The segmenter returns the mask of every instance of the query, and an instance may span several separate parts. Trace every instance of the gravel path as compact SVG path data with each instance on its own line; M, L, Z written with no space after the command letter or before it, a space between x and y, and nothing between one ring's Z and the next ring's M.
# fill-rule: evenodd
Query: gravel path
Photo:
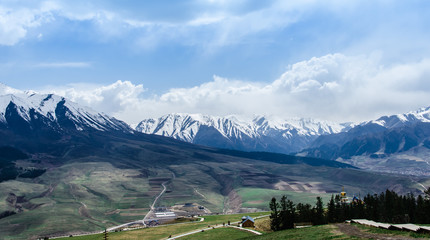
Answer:
M393 240L409 240L413 239L416 240L421 238L412 238L404 236L381 234L365 232L355 226L349 224L341 223L340 224L336 224L336 226L339 230L341 232L349 236L353 236L355 237L368 239Z

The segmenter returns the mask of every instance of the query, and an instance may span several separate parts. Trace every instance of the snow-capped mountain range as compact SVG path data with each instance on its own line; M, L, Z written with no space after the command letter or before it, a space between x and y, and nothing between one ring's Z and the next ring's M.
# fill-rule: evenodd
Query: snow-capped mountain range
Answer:
M49 128L56 130L74 129L80 131L92 129L103 131L121 131L130 132L133 130L125 123L102 113L99 113L89 108L81 106L63 97L52 94L40 94L30 91L22 91L14 89L0 83L0 125L9 128L15 128L30 129L38 127Z
M309 156L334 159L359 155L379 153L390 154L409 150L415 147L425 147L430 149L430 107L407 113L381 117L375 120L363 122L358 124L348 123L338 123L300 118L283 119L271 116L259 116L247 121L237 116L220 117L198 114L169 114L156 119L150 118L142 121L136 126L136 131L148 134L154 134L173 138L192 143L221 148L250 151L263 151L283 153L294 153L301 152ZM105 131L119 131L127 133L134 133L133 129L123 122L107 115L79 105L63 97L52 94L41 94L31 91L22 91L0 84L0 129L8 129L25 134L38 129L49 129L58 132L70 130L84 132L88 130Z
M169 114L156 119L146 119L142 121L137 125L136 130L140 132L165 136L192 143L219 147L250 151L268 151L288 153L294 152L302 149L319 136L347 131L353 126L349 123L341 124L300 118L282 119L274 117L262 116L256 117L250 121L241 120L236 116L220 117L198 114Z
M426 107L428 108L422 108L416 111L412 111L405 114L399 114L388 116L384 116L379 118L379 119L366 122L365 122L360 125L365 125L371 123L377 124L386 128L392 128L401 127L414 124L420 122L430 122L430 107Z
M267 151L285 153L294 153L310 147L317 148L322 145L351 140L355 137L382 132L386 130L410 126L419 123L430 123L430 107L407 113L381 117L377 119L356 124L352 123L338 123L300 118L281 119L275 117L259 116L249 121L242 120L237 116L220 117L198 114L187 114L179 113L166 115L159 118L153 118L145 119L137 125L136 130L140 132L165 136L192 143L216 147L226 148L249 151Z

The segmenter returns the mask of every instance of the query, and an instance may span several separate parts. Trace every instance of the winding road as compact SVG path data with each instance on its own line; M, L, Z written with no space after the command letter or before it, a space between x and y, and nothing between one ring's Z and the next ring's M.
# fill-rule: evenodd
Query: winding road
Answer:
M150 205L150 210L145 216L143 219L143 222L151 215L154 209L155 205L160 197L164 194L167 188L166 189L166 185L165 185L168 181L161 183L162 187L163 185L163 189L160 193L155 199L151 206ZM145 222L144 225L146 226Z
M161 196L165 193L167 188L166 185L170 180L165 182L164 181L161 185L163 186L163 189L159 194L154 200L151 206L150 205L150 210L145 216L142 220L139 220L132 222L127 223L112 227L107 229L107 231L113 231L117 229L125 227L130 225L137 224L143 224L146 228L145 220L149 218L149 217L152 213L157 202Z

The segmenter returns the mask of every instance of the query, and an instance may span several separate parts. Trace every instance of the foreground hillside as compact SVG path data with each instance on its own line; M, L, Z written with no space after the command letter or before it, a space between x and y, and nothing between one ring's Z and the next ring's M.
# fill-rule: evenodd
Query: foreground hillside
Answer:
M314 226L310 226L303 228L298 228L285 230L274 232L267 228L270 221L268 217L259 218L257 217L264 213L255 213L250 215L257 219L255 220L256 228L238 228L234 225L228 226L221 225L231 219L237 220L241 218L241 214L231 215L209 216L204 219L204 222L197 222L184 224L180 224L133 230L118 232L112 232L107 234L108 239L117 240L134 239L138 240L143 239L148 240L169 239L169 237L186 240L199 240L204 239L208 240L225 239L234 240L238 239L245 240L266 240L289 239L305 240L324 239L416 239L428 239L429 233L419 233L403 231L389 230L355 224L342 223ZM102 232L98 234L81 236L73 236L73 239L80 240L90 240L103 239L104 235ZM58 238L62 240L70 239L70 237ZM249 230L254 230L254 232L248 231Z
M189 202L204 206L212 212L229 213L259 209L263 210L268 208L267 204L271 197L286 194L291 200L314 203L316 195L329 197L330 193L338 192L342 185L352 193L380 192L388 188L404 193L411 192L419 193L420 186L417 182L425 183L426 179L377 174L361 171L336 162L307 158L301 158L277 154L235 152L202 147L181 142L167 138L140 134L126 135L102 132L92 132L85 135L70 136L67 145L62 138L52 153L48 147L42 152L27 152L29 158L15 161L16 167L26 169L34 168L47 170L43 174L34 178L18 178L0 183L0 212L11 211L17 213L0 219L0 235L6 239L22 239L35 238L39 236L97 231L119 224L143 218L149 210L149 206L162 189L162 183L166 184L167 190L157 204L161 206L170 206Z

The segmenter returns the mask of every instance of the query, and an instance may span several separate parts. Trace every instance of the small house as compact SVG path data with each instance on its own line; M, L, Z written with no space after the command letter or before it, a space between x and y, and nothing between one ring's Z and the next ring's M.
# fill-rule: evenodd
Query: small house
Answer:
M242 217L241 226L244 227L255 227L254 223L255 223L254 219L252 217L248 216L244 216Z

